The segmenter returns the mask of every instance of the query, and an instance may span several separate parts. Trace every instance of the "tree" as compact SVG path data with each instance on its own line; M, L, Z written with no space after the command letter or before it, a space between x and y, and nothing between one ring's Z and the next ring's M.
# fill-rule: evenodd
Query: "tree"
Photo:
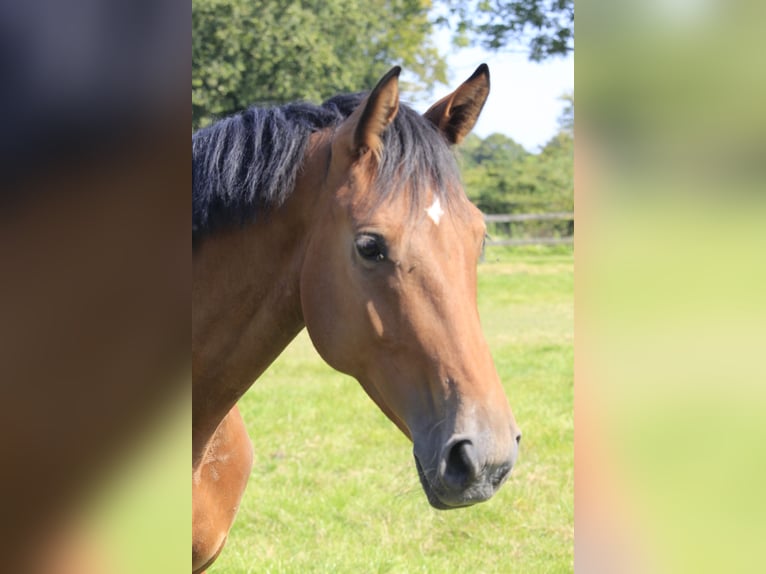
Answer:
M508 136L495 133L483 139L472 133L457 149L464 184L467 194L484 213L528 213L554 211L571 211L573 207L574 177L573 169L574 143L572 127L573 117L573 98L570 93L561 98L566 105L559 122L561 130L536 154L530 153Z
M515 210L514 194L518 187L516 181L520 167L530 155L522 146L507 136L496 133L482 139L475 135L469 136L458 149L464 185L469 196L480 209L487 213L507 213Z
M561 131L567 132L570 136L574 136L574 96L573 92L568 92L559 97L560 101L564 102L565 106L561 114L558 119L559 127Z
M541 61L554 56L566 55L574 51L574 0L442 0L450 16L443 16L437 20L442 24L456 23L455 41L459 45L478 44L489 50L501 50L513 45L526 45L531 61Z
M446 64L431 40L432 24L428 17L430 2L425 0L192 0L192 94L193 128L206 124L216 117L228 114L254 104L275 104L298 100L320 101L337 93L370 89L394 62L400 64L417 78L419 86L428 88L446 80ZM412 91L415 86L405 84L402 88Z

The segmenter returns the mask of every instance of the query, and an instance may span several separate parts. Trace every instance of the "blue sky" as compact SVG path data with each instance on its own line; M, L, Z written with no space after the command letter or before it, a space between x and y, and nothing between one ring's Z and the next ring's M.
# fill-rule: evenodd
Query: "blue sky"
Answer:
M440 98L470 76L481 62L489 64L491 77L491 93L474 131L481 137L497 132L505 134L524 146L528 151L537 152L558 130L557 120L564 106L558 99L561 94L574 89L574 57L557 58L541 63L529 62L525 53L499 53L487 52L479 48L457 49L451 47L448 36L440 33L437 45L446 53L450 78L450 88L440 86L435 91L435 99ZM426 109L427 105L415 105Z

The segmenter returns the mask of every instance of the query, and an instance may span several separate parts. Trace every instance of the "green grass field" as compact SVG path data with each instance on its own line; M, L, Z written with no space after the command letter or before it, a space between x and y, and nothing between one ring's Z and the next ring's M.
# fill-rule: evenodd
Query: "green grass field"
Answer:
M431 509L420 487L409 442L379 411L355 381L330 369L316 354L304 331L239 403L256 450L254 469L236 521L222 555L211 569L210 574L306 572L441 573L571 572L573 568L573 257L571 248L489 248L479 273L479 301L483 326L516 417L524 433L520 456L511 478L493 499L477 506L445 512Z

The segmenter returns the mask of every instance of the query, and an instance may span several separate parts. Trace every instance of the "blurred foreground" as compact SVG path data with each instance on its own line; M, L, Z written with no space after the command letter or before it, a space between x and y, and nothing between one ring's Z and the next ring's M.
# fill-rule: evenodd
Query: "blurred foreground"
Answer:
M69 3L35 0L0 6L1 72L0 104L5 113L0 141L0 274L0 461L0 552L5 570L22 574L93 573L135 571L129 564L142 564L143 572L169 572L168 561L147 559L156 551L170 553L185 572L188 558L174 550L173 535L188 533L188 465L189 440L173 431L186 416L189 358L190 253L189 246L188 81L190 69L188 39L189 6L166 1L140 7L84 0ZM94 526L98 516L120 517L123 554L111 552L92 535L108 536L109 529ZM118 499L134 487L140 494L127 503ZM173 489L165 483L172 467L178 471ZM169 441L159 468L154 453ZM156 473L152 488L140 487ZM141 507L146 511L140 519L133 512Z
M576 331L576 572L741 572L758 570L757 552L766 532L766 502L760 491L766 479L762 413L766 410L766 370L762 358L766 343L766 242L764 222L766 203L766 77L762 70L764 4L755 2L718 2L610 3L578 2L576 205L577 220Z

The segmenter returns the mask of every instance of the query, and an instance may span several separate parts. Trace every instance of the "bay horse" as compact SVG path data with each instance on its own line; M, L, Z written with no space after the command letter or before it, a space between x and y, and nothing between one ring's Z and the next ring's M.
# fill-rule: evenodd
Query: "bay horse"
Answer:
M482 215L465 197L451 145L459 143L473 128L489 92L489 69L482 64L466 82L421 115L399 102L398 66L389 71L369 94L339 95L319 106L301 103L271 108L253 108L198 131L192 138L193 311L192 316L193 414L193 572L203 572L221 552L252 467L252 447L235 403L305 326L318 353L332 367L357 379L377 406L412 441L416 469L429 503L438 510L466 506L489 499L507 478L516 459L520 433L481 330L477 306L477 266L486 232Z

